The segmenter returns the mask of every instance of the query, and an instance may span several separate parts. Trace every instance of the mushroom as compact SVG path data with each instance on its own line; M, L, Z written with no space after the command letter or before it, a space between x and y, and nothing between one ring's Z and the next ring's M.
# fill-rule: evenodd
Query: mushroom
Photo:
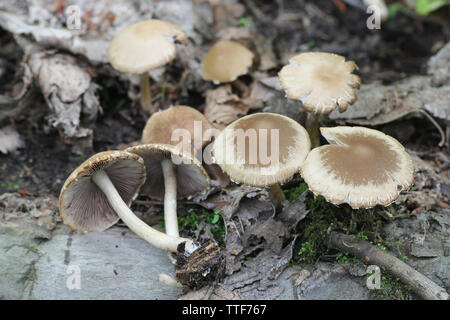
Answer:
M62 187L59 199L59 209L63 222L75 230L82 231L103 231L116 223L120 218L132 231L155 247L172 252L177 252L178 245L185 242L186 253L192 253L197 247L192 240L167 235L147 225L130 210L129 205L146 178L146 171L143 159L137 155L123 151L105 151L92 156L80 165L67 179Z
M141 193L160 200L164 199L164 217L167 235L178 238L179 234L177 216L177 195L181 198L193 196L206 190L209 186L210 181L208 176L198 160L190 153L168 144L143 144L128 148L126 151L138 155L144 159L147 172L147 179L141 189Z
M301 172L304 179L313 193L321 195L328 201L334 204L348 203L352 208L371 208L378 204L386 206L394 201L402 190L407 189L413 182L413 174L414 170L411 158L402 145L395 139L377 130L360 127L339 126L332 128L320 128L322 135L330 144L313 149L308 155L302 166Z
M353 70L358 68L356 64L352 61L345 61L345 57L333 53L317 52L306 52L295 56L289 60L289 64L283 67L278 74L281 86L285 92L288 99L299 100L303 103L305 110L309 112L306 125L307 130L311 136L313 147L319 145L319 118L320 114L327 115L337 108L340 112L344 112L349 105L353 104L356 100L355 88L359 88L360 84L360 79L357 75L351 74Z
M144 127L141 140L142 144L158 143L176 145L180 145L185 150L189 150L192 154L197 154L212 139L207 133L217 130L200 111L188 106L179 105L173 106L163 111L159 111L151 116ZM183 139L179 143L179 137Z
M156 19L151 19L133 24L120 31L112 40L108 49L108 57L110 62L114 69L124 73L140 74L141 102L143 109L149 113L153 113L152 98L148 71L159 68L172 61L176 55L176 48L175 43L182 43L187 44L187 37L180 27L174 24L164 21Z
M213 150L213 155L216 162L230 177L234 182L242 183L252 186L263 187L288 181L299 170L311 147L309 136L305 129L295 121L285 116L271 113L256 113L241 118L227 126L214 141Z
M238 78L238 77L247 73L253 62L254 54L244 46L234 41L223 40L218 42L212 46L206 55L202 63L202 69L203 79L212 81L215 84L231 82Z

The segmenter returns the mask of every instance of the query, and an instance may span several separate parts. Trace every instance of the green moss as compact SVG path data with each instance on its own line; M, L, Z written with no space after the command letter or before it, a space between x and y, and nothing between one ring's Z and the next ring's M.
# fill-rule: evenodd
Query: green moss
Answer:
M363 264L363 261L360 259L346 252L339 252L336 257L336 261L343 263L350 262L354 264Z
M23 179L18 177L14 175L11 175L8 179L1 183L0 186L10 192L15 191L21 188L21 185L23 185Z
M17 281L17 283L22 284L22 285L24 289L31 285L31 291L34 284L37 279L37 272L35 264L36 264L37 260L33 260L30 264L27 265L27 269L25 271Z
M313 264L317 255L315 251L314 245L310 242L303 242L298 252L298 260L302 262L304 262L308 264Z
M193 205L189 205L186 210L186 214L178 216L178 221L180 230L184 230L190 232L194 232L202 221L210 225L210 229L216 241L220 243L224 243L225 233L225 226L222 218L220 214L221 210L207 210L199 206Z
M304 263L313 264L319 259L324 256L335 256L337 261L350 261L359 262L359 259L348 256L331 247L327 241L329 232L333 230L338 230L346 234L350 234L376 245L382 250L386 250L390 245L381 237L380 232L384 222L381 211L388 210L395 217L398 209L394 204L386 208L382 207L377 207L370 209L353 209L347 205L336 206L328 202L321 196L316 196L308 190L308 186L303 182L297 186L284 190L287 199L292 202L302 194L306 192L305 199L306 208L310 211L305 219L301 221L299 226L300 230L296 248L297 255L293 255L293 263Z
M17 244L18 243L14 243L3 247L6 253L7 252L12 248L15 247L19 247L27 250L26 254L28 254L30 252L37 254L39 256L43 255L42 254L40 250L36 247L31 244L27 243Z
M413 291L405 284L401 282L400 278L394 276L388 272L389 271L381 267L381 280L380 289L374 290L370 290L369 295L370 299L385 300L411 300L415 298Z

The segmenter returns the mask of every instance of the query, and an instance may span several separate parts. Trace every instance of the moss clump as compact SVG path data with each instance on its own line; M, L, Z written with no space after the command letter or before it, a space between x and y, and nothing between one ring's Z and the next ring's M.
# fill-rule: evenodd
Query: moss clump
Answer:
M308 190L306 183L301 183L300 185L284 190L285 195L288 200L292 202L305 192L305 204L309 212L305 219L299 224L299 235L296 247L298 254L293 257L293 263L302 263L313 264L319 259L323 257L334 257L336 261L344 260L354 260L330 247L327 240L329 231L338 230L347 234L351 234L385 249L387 244L381 236L380 231L384 222L382 215L380 211L388 210L394 213L398 210L394 204L387 208L377 207L370 209L353 209L347 205L336 206L328 202L321 196L316 196Z
M370 290L369 295L370 298L376 300L412 300L416 298L411 288L406 285L398 278L389 273L385 268L381 268L381 280L380 289L374 290Z
M184 230L190 232L194 232L202 221L210 225L210 230L214 237L217 242L221 244L224 242L225 234L225 226L222 218L220 214L221 210L207 210L199 206L193 205L188 205L187 209L185 214L178 217L178 221L180 228L180 230Z

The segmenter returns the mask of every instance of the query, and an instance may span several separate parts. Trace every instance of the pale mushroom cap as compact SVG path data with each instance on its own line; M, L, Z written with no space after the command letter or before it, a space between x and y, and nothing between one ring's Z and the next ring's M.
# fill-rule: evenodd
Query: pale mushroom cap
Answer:
M414 171L412 159L397 140L379 131L362 127L353 127L342 126L331 128L321 128L321 132L330 144L313 149L308 155L302 167L302 175L311 190L316 194L324 196L327 201L336 204L348 203L352 208L370 208L378 204L386 206L393 202L398 196L401 191L407 189L413 182L413 175Z
M212 125L202 113L192 107L179 105L181 106L173 106L165 110L155 113L150 117L145 126L143 131L141 140L142 144L158 143L165 144L178 145L183 142L190 145L182 147L188 147L194 152L190 147L195 145L193 144L198 142L193 140L196 138L200 140L198 141L200 150L209 140L205 139L205 134L208 129L215 129Z
M175 42L187 43L187 38L182 29L174 24L161 20L153 19L132 24L121 31L113 38L108 49L108 57L111 64L118 71L125 73L140 74L167 64L175 58L176 52Z
M280 83L285 92L288 99L297 100L302 101L304 108L309 112L313 112L317 114L328 114L336 108L341 112L345 111L349 105L353 104L356 100L355 88L359 88L360 84L360 78L351 72L358 67L353 61L345 61L344 57L335 54L322 52L309 52L297 55L289 60L289 64L283 67L279 73L279 77Z
M199 161L188 152L184 152L171 145L165 144L143 144L126 149L127 152L134 153L138 155L144 159L146 170L147 168L147 178L140 192L156 199L163 200L165 192L163 170L162 172L161 161L167 159L175 159L177 163L174 162L177 182L177 196L180 198L188 198L201 193L207 190L210 184L210 179Z
M80 231L102 231L114 225L120 218L113 209L104 194L91 179L92 175L101 170L105 170L110 179L125 203L129 205L136 195L138 190L145 180L146 172L143 159L136 155L122 151L105 151L94 155L85 161L75 170L71 174L66 180L61 190L59 200L59 208L61 217L64 223L70 226L72 229Z
M282 115L270 113L256 113L239 119L225 128L215 140L213 147L213 154L215 161L229 176L234 182L243 183L247 185L261 187L288 181L299 170L311 147L310 139L306 130L294 120Z
M244 46L236 42L225 40L227 41L220 41L213 45L206 55L202 63L202 68L203 78L214 82L215 83L224 83L233 81L240 76L247 73L253 62L254 54Z

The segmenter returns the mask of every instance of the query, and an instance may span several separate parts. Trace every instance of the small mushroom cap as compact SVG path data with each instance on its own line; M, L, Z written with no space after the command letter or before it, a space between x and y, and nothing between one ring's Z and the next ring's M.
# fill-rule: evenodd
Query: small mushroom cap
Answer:
M125 203L129 205L136 195L138 190L145 180L146 172L143 159L136 155L122 151L105 151L94 155L85 161L76 169L71 174L66 180L61 190L59 200L59 208L61 217L64 223L70 226L72 229L80 231L103 231L113 225L120 219L112 208L104 194L92 180L91 177L97 172L104 169L110 179Z
M341 112L345 111L349 105L353 104L356 100L355 88L359 88L360 84L360 78L351 72L358 67L353 61L345 61L344 57L335 54L322 52L307 52L295 56L289 60L289 64L283 67L279 73L280 84L286 93L287 99L301 100L305 109L309 112L313 112L317 114L328 114L336 108Z
M247 185L261 187L288 181L299 170L311 147L310 139L306 130L294 120L282 115L270 113L256 113L241 118L225 128L214 141L213 150L213 155L216 162L222 169L234 182L243 183Z
M187 38L184 32L177 25L161 20L153 19L132 24L121 31L112 39L108 51L109 60L112 66L117 70L124 73L140 74L167 64L175 58L176 52L175 42L187 43Z
M190 144L184 147L194 153L196 152L193 150L196 136L201 134L198 149L202 149L211 139L204 139L206 130L215 128L212 125L202 113L192 107L179 105L181 106L173 106L165 110L155 113L150 117L145 126L143 131L141 140L142 144L160 143L162 144L179 145L181 137L177 136L176 129L184 129L189 135L186 139L181 141ZM195 133L196 124L197 120L197 126L198 134ZM188 142L184 140L189 139Z
M180 198L188 198L194 196L207 190L210 184L210 179L199 161L193 156L189 152L185 152L169 144L143 144L126 149L127 152L133 153L138 155L144 159L146 170L147 168L147 179L141 189L141 193L153 198L160 200L164 199L165 187L161 161L167 159L176 159L175 167L177 183L177 196Z
M222 83L231 82L240 76L247 73L253 62L254 54L244 46L236 42L225 40L224 41L220 41L213 45L206 55L202 63L202 68L203 78L214 82L215 83Z
M334 204L348 203L352 208L370 208L378 204L386 206L394 201L402 190L407 189L413 182L413 174L414 170L412 160L401 144L395 139L379 131L362 127L354 127L341 126L332 128L321 128L321 132L330 144L313 149L308 155L302 167L302 175L311 190L316 194L324 196L326 200Z

